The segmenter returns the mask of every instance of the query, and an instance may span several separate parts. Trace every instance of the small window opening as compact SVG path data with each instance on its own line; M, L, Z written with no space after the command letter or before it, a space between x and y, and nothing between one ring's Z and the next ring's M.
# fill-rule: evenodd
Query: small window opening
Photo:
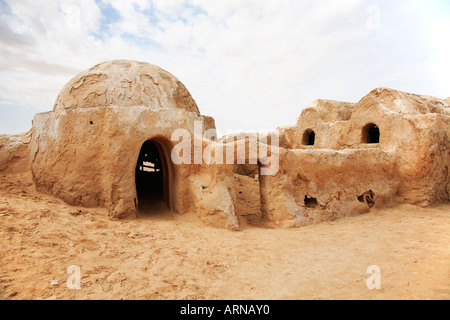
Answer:
M313 130L309 129L304 132L302 141L303 145L313 146L315 143L315 133Z
M93 121L90 121L90 125L93 125Z
M379 128L376 124L370 123L363 127L362 132L362 143L374 144L378 144L380 140L380 132Z
M305 198L304 202L306 207L309 208L316 208L318 205L317 199L316 198L312 198L311 196L311 198L307 196L305 196Z
M371 189L363 194L357 197L360 202L364 203L369 206L369 208L373 207L375 205L374 196L375 198L375 194Z

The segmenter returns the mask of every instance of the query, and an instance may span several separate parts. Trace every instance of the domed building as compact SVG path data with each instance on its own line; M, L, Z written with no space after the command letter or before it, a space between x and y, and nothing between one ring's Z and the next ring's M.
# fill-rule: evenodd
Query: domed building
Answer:
M198 107L188 91L180 81L168 72L152 64L143 62L124 60L116 60L99 64L79 74L69 81L61 91L56 100L53 111L94 108L116 106L125 107L144 106L150 108L167 108L183 110L189 112L200 114Z
M184 129L194 137L194 125L200 127L202 132L216 128L212 117L202 116L194 100L184 85L167 71L148 63L134 61L118 60L99 64L79 74L67 83L58 96L51 112L37 114L34 119L31 146L32 161L31 166L33 177L38 190L61 198L70 205L107 208L113 217L135 216L140 212L166 207L180 213L196 211L199 203L193 194L194 176L205 171L215 181L222 181L220 170L202 169L201 165L174 164L170 158L173 147L172 134L176 129ZM221 213L229 211L230 217L225 217L226 223L236 224L232 207L227 209L210 208ZM216 183L209 183L208 187L211 191ZM227 205L232 206L231 195Z
M295 125L280 128L266 135L242 133L214 139L215 119L201 114L194 100L184 85L167 71L148 63L123 60L117 60L99 64L81 73L68 82L58 95L52 111L35 115L31 132L22 135L0 136L0 171L31 170L37 190L61 198L70 205L106 208L111 216L116 218L133 217L168 209L179 214L192 214L207 225L237 230L241 222L272 227L296 227L365 213L372 209L406 203L423 207L449 201L450 195L450 100L412 94L386 88L376 88L356 103L316 100L302 111ZM182 161L174 161L174 155L182 157Z

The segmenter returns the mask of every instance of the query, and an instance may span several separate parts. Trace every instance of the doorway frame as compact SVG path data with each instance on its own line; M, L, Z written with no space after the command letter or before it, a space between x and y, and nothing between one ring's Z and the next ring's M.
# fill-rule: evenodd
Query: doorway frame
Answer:
M138 212L139 209L138 187L136 183L136 170L140 154L142 150L143 145L148 141L152 142L158 150L159 156L161 160L163 180L163 199L166 204L171 212L174 208L173 200L173 177L174 175L173 170L173 166L170 156L171 158L172 143L168 139L163 136L157 135L144 140L140 145L135 161L134 172L135 198L135 207Z

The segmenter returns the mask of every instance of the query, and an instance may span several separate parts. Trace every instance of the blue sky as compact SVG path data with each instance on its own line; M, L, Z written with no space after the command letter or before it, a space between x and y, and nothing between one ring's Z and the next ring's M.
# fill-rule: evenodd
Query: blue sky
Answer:
M294 124L302 109L314 100L320 98L355 102L376 87L389 87L404 91L446 98L450 96L449 60L450 52L450 1L442 0L421 1L417 0L384 1L348 0L278 0L274 1L254 0L157 0L82 0L66 1L0 0L0 133L16 133L29 130L34 113L50 111L58 93L67 82L78 73L100 62L115 59L132 59L153 63L172 73L184 83L196 101L202 114L214 116L218 130L254 130L273 129L279 126Z

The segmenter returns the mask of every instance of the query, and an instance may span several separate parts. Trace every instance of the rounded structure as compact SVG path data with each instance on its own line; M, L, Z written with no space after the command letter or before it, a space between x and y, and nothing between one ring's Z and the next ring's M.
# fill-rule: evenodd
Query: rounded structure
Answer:
M178 79L168 72L150 63L126 60L115 60L99 64L79 74L67 83L58 96L54 105L53 111L58 111L70 109L91 108L107 107L112 106L126 107L139 106L182 109L188 112L200 113L194 100L186 88Z

